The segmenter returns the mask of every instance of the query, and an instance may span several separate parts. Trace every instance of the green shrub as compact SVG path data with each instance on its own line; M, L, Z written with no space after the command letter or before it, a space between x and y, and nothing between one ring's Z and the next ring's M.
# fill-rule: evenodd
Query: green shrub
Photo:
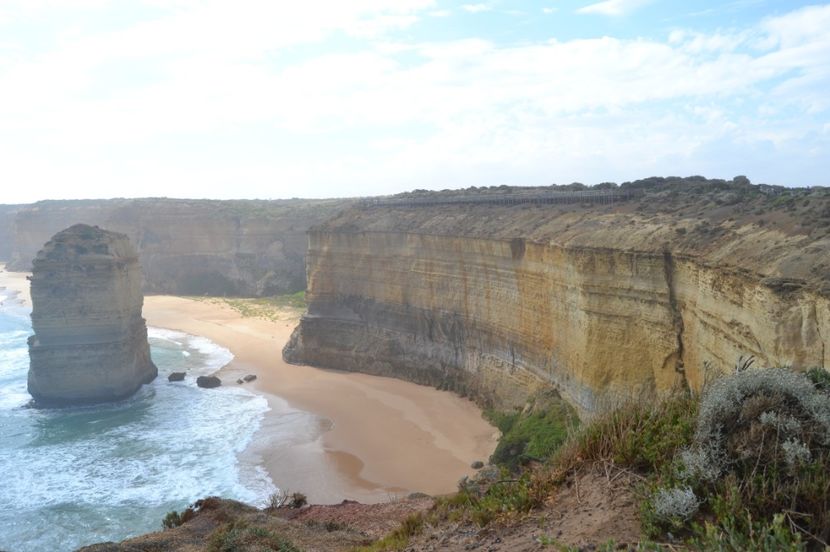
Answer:
M721 523L706 523L695 531L697 536L689 541L692 548L703 551L742 552L748 551L759 552L801 552L806 550L806 545L802 541L800 535L792 532L786 524L783 515L779 514L774 516L772 521L766 522L755 522L748 516L729 516Z
M717 539L724 544L714 549L741 550L747 544L758 550L800 549L803 540L814 545L830 540L830 398L818 386L826 384L826 374L815 372L809 376L782 369L747 369L715 381L702 397L693 445L679 453L674 472L656 475L658 482L643 510L644 528L652 535L667 531L682 532L710 545ZM703 506L697 520L705 520L704 525L662 515L657 507L661 494L678 485L684 485Z
M537 399L538 403L522 412L502 412L487 410L484 415L501 431L502 435L496 448L490 459L491 463L502 466L514 471L520 466L530 460L544 461L551 457L566 439L569 433L578 423L578 419L573 409L559 398L552 399L549 397Z
M195 509L191 506L184 509L180 515L177 511L168 512L162 521L163 528L169 529L180 526L190 520L195 516Z
M546 480L538 478L527 472L516 479L511 479L505 468L505 479L491 483L483 492L475 485L462 486L457 494L438 499L428 519L456 521L465 520L471 521L481 526L485 526L495 519L528 512L541 506L547 495Z
M469 495L467 501L471 519L479 525L484 526L501 515L517 513L524 513L541 506L541 498L536 491L535 482L527 473L517 480L509 480L497 482L489 487L482 497Z

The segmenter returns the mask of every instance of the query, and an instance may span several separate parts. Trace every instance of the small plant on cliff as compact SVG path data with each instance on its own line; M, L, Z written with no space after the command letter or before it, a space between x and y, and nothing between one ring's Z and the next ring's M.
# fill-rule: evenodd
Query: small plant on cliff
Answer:
M676 488L660 489L653 499L653 505L656 516L663 520L670 521L687 521L697 512L700 505L700 501L689 486L681 488L675 487Z
M299 492L290 493L287 491L280 491L270 494L268 501L267 510L276 510L284 507L296 509L301 508L307 504L307 496Z
M297 509L301 508L307 504L307 498L305 494L298 492L292 493L287 507Z
M183 510L181 514L174 510L167 513L162 522L163 528L169 529L180 526L190 520L195 516L195 509L191 506Z

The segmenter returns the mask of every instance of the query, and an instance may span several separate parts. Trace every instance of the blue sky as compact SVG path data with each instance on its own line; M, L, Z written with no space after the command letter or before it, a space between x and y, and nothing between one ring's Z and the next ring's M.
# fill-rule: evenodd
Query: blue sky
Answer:
M3 0L0 4L0 203L25 202L48 198L143 196L243 198L325 197L383 194L418 188L621 181L654 175L749 176L753 181L796 186L830 184L830 3L752 0L679 2L666 0L580 0L449 2L438 0L307 0L301 3L259 0Z

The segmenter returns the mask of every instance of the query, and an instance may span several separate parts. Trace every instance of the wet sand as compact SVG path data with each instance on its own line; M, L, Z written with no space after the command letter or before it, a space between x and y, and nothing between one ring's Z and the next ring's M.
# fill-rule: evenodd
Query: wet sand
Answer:
M149 325L203 336L230 350L236 358L219 373L224 385L237 385L235 380L248 373L257 375L257 380L245 386L267 398L271 409L244 455L247 460L263 466L278 487L305 493L313 503L333 503L348 499L370 502L384 501L416 491L440 495L455 490L459 478L472 472L470 463L488 458L496 445L497 431L484 420L475 404L452 394L395 379L291 365L282 361L281 351L297 323L298 311L286 308L273 320L244 316L223 302L167 296L146 296L144 313ZM277 424L294 409L310 412L318 418L314 434L275 446ZM21 292L19 299L28 301L28 284L24 274L0 272L0 285Z

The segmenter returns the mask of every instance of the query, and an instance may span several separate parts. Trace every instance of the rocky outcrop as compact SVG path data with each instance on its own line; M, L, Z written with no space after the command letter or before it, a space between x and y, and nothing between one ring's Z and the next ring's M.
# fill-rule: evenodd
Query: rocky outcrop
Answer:
M40 405L80 404L111 401L131 395L143 384L150 382L157 376L157 370L150 357L145 321L142 317L141 273L136 252L125 235L79 224L56 234L35 257L31 282L33 336L29 338L30 368L28 378L28 391Z
M144 274L144 291L154 293L259 296L299 291L305 288L306 230L332 216L350 202L341 200L217 201L213 200L151 199L114 199L104 200L44 201L22 208L16 216L14 252L9 266L10 270L29 271L35 254L53 233L77 223L96 225L126 234L137 247Z
M642 197L621 203L517 204L390 204L353 208L309 232L307 313L283 353L288 361L397 377L452 389L475 397L480 403L505 407L520 405L536 390L552 386L583 412L595 411L607 403L629 398L649 399L686 387L699 390L707 371L728 372L740 355L755 355L760 365L828 366L826 340L830 333L830 193L822 188L793 192L750 186L746 183L688 179L679 182L631 183L626 188L642 192Z

